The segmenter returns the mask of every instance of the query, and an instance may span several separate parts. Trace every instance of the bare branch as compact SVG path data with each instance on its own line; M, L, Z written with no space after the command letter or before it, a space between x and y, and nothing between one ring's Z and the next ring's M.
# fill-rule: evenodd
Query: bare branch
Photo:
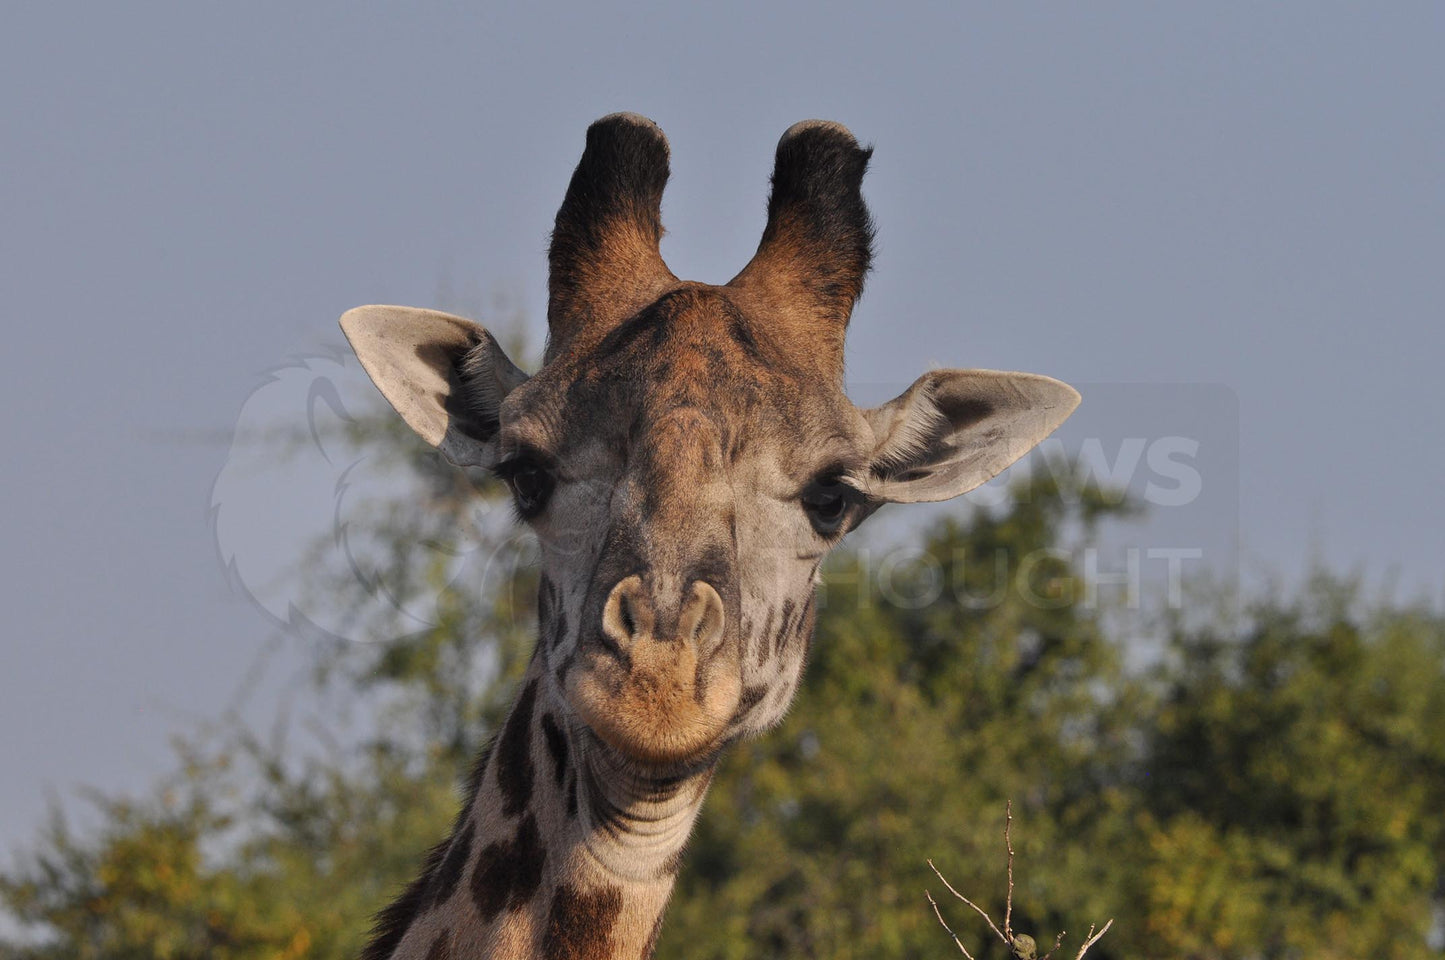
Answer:
M1035 960L1038 956L1038 946L1033 937L1027 934L1016 934L1012 928L1012 898L1014 890L1013 864L1015 853L1011 841L1012 805L1011 800L1006 803L1004 837L1007 856L1007 888L1003 929L999 929L987 912L957 890L941 873L930 858L925 862L954 897L969 906L983 918L990 928L1009 948L1016 960ZM1083 960L1087 952L1111 927L1114 921L1111 917L1097 933L1092 923L1083 944L1074 959ZM937 919L966 957L973 959L957 936L944 920L936 902L929 891L925 891ZM1050 960L1063 942L1066 932L1061 930L1049 950L1040 960Z
M982 916L997 936L1008 946L1012 947L1012 940L1004 935L994 923L988 913L957 891L939 871L930 858L927 863L946 888L957 898L972 908Z
M1082 960L1089 948L1101 938L1109 929L1114 921L1111 917L1101 930L1096 934L1094 932L1094 925L1091 924L1088 936L1076 956L1075 960Z
M1013 933L1011 927L1012 895L1014 886L1013 871L1014 852L1011 845L1011 826L1012 822L1011 799L1006 801L1006 820L1004 834L1007 853L1007 884L1006 907L1003 931L1006 942L1012 943Z
M928 900L932 907L937 919L940 924L950 936L963 954L969 960L975 960L962 943L958 937L944 920L937 904L930 892L926 890L925 893Z

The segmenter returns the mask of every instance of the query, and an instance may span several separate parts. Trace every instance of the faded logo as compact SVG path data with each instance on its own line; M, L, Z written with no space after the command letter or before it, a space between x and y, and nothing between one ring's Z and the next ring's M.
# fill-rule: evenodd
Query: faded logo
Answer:
M953 502L885 511L864 525L828 572L830 583L854 583L859 600L919 608L947 597L972 609L988 608L1014 595L1042 607L1072 604L1142 616L1182 608L1191 582L1234 583L1239 558L1239 447L1237 398L1229 388L1215 384L1080 384L1084 403L1061 429L999 477ZM482 590L489 577L507 577L535 556L531 540L495 487L444 462L409 432L375 390L348 349L338 349L286 363L273 371L242 405L227 461L213 488L211 506L218 553L233 583L279 624L303 633L350 640L377 635L378 624L395 636L439 623L438 598L449 588ZM937 555L928 535L937 524L976 511L1002 511L1031 488L1030 479L1050 478L1056 496L1077 501L1091 488L1141 509L1091 530L1068 530L1062 542L1023 556L1012 553L982 559L989 575L963 583L958 571L980 567ZM1077 574L1067 592L1039 589L1029 567L1051 559L1066 561ZM903 391L872 384L862 393L887 397ZM830 602L826 583L819 603Z

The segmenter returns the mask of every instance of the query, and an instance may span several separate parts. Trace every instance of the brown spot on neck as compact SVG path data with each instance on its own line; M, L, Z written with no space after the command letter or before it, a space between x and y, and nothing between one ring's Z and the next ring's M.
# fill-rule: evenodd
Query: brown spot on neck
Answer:
M563 785L568 766L568 758L569 752L567 740L565 735L554 719L551 713L544 713L541 720L541 724L548 750L553 760L556 785L560 789Z
M526 808L531 798L535 771L531 753L531 722L536 699L538 682L535 678L525 687L508 718L497 748L497 776L498 788L503 801L502 812L504 816L516 816Z
M534 817L529 812L519 824L516 836L509 842L493 842L481 851L473 871L470 884L473 899L481 920L489 923L505 910L516 910L531 902L540 887L546 855Z
M617 886L606 886L584 893L567 884L557 889L550 907L543 945L543 955L550 960L609 960L613 956L612 931L622 907L622 892Z

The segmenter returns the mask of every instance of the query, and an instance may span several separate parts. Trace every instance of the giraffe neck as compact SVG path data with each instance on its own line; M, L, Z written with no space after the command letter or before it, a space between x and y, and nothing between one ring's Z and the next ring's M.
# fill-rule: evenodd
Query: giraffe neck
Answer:
M563 711L555 707L540 657L535 657L493 749L478 760L469 797L449 838L434 848L420 877L380 916L376 935L362 960L461 960L465 958L572 958L576 960L649 959L689 835L711 779L712 766L664 779L640 774L584 729L569 729Z

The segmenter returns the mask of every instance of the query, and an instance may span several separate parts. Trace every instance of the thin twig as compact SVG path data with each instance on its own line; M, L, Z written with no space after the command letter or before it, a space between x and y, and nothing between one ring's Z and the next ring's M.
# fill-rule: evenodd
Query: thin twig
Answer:
M963 954L969 960L975 960L962 943L958 937L944 920L937 904L930 892L926 890L925 893L928 900L932 907L937 919L940 924L950 936Z
M1013 864L1015 854L1011 841L1012 805L1010 799L1006 804L1006 817L1004 835L1007 858L1007 890L1003 930L999 929L987 912L957 890L941 873L930 858L925 862L953 896L970 907L984 919L991 929L1017 957L1028 953L1036 955L1036 945L1031 937L1016 937L1012 929L1012 897L1014 889ZM1087 952L1112 926L1114 919L1110 918L1096 934L1093 923L1083 943L1074 960L1083 960ZM931 894L926 890L926 895L938 921L968 960L974 960L958 937L943 919L940 909ZM1061 930L1057 935L1054 944L1041 960L1050 960L1062 944L1066 932Z
M954 896L972 908L983 917L998 937L1007 945L1011 947L1012 941L1002 933L985 911L955 889L939 871L930 858L926 862L940 880Z
M1007 854L1007 885L1006 908L1003 932L1005 941L1011 944L1013 935L1011 927L1012 895L1014 886L1013 871L1014 852L1011 845L1011 825L1012 821L1011 798L1006 803L1006 809L1005 838Z
M1076 956L1075 960L1082 960L1088 949L1104 935L1114 922L1112 917L1096 935L1094 932L1094 925L1091 923L1089 934Z

